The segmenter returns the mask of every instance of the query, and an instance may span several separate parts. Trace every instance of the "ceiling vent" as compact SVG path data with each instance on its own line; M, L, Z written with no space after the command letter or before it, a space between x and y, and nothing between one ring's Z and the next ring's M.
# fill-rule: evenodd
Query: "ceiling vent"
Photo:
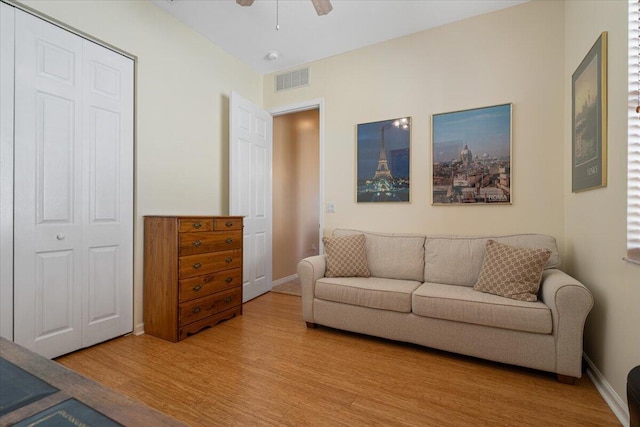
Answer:
M301 69L295 70L288 72L275 75L275 91L277 92L294 88L309 85L309 69L310 68L306 67Z

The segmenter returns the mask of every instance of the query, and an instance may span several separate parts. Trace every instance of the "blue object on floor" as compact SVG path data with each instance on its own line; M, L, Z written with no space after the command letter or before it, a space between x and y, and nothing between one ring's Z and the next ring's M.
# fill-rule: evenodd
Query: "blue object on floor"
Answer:
M19 408L41 399L58 391L58 389L43 381L1 357L0 360L0 416L4 415Z
M630 427L640 427L640 366L638 366L629 371L627 382L627 393L630 421Z

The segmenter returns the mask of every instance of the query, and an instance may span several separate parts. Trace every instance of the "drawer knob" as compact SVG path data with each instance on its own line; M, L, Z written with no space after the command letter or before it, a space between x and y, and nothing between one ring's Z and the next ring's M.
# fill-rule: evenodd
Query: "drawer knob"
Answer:
M226 283L231 283L233 280L233 278L231 277L227 277L225 280Z
M198 292L200 289L201 291L202 286L201 285L197 285L193 287L193 291Z
M231 258L226 258L225 261L226 263L230 263L234 260Z
M233 226L233 222L231 221L227 221L225 224L226 227L230 227Z
M198 269L203 265L200 263L195 263L194 265L193 263L193 267L194 269Z
M226 297L225 297L224 301L225 303L229 303L232 302L233 298L230 296Z
M196 247L200 246L203 243L199 240L197 240L193 242L192 245Z
M197 306L199 307L196 307L192 309L192 313L195 314L199 313L201 311L201 307Z
M199 222L195 222L197 223L193 223L193 227L197 229L201 228L202 226L203 225Z
M230 244L234 241L233 240L232 238L228 238L224 241L228 244Z

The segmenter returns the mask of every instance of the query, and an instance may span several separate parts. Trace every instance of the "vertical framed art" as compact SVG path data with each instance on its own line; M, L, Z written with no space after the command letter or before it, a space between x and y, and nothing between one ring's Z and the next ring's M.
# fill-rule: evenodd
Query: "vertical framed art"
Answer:
M361 124L357 124L357 176L356 197L357 203L393 202L410 202L410 159L411 117L405 117L396 119Z
M603 32L582 61L572 76L572 192L578 192L606 186L607 182L607 32Z
M511 158L512 132L511 128L512 103L432 115L432 205L510 204L512 199L511 172Z

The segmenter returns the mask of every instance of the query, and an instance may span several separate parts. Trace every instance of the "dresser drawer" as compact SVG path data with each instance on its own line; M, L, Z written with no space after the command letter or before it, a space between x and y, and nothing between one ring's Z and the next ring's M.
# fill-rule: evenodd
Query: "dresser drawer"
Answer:
M215 230L242 230L243 226L242 218L215 218L213 225Z
M218 293L184 303L181 303L179 307L179 326L181 327L230 308L241 304L241 288L231 290Z
M180 233L179 238L179 255L182 256L217 251L242 248L242 230L235 230L233 231L226 231L196 232Z
M193 278L185 279L179 281L179 301L182 302L205 296L217 292L241 286L242 284L241 276L242 272L240 268L226 270L221 272L208 274L199 276Z
M178 220L179 224L178 229L180 233L187 232L197 232L212 231L214 228L214 218L183 218Z
M241 267L242 263L242 250L238 249L225 251L179 257L179 264L178 269L179 279L182 279L216 272Z

